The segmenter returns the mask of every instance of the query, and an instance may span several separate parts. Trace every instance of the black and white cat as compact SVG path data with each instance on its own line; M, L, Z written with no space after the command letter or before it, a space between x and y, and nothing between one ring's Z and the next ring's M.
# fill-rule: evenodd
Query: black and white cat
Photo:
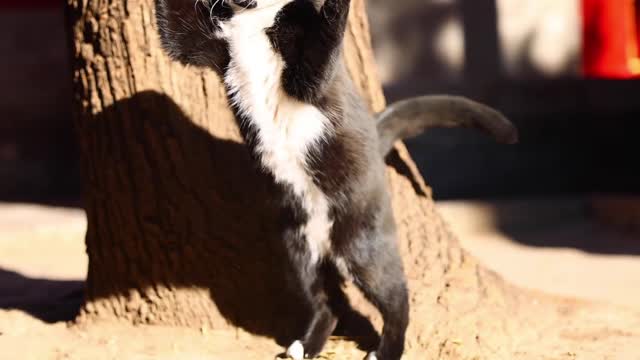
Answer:
M492 109L463 98L443 96L425 97L395 104L374 119L359 96L346 70L340 53L351 0L156 0L157 16L162 45L171 57L184 63L214 68L222 75L230 102L247 143L259 163L286 195L281 198L282 235L298 288L303 295L311 317L298 332L298 339L286 351L295 360L314 357L319 354L334 329L341 310L340 274L347 274L382 314L384 325L380 343L376 351L369 354L368 359L397 360L402 356L409 317L408 293L402 263L396 244L396 232L386 182L384 157L397 139L416 135L432 126L472 126L488 131L501 141L515 142L516 131L509 121Z

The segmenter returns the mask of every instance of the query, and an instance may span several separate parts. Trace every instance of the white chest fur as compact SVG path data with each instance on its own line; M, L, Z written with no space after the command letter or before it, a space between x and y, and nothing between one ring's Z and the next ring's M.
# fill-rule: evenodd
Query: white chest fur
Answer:
M273 174L277 182L289 185L300 199L309 217L308 223L298 230L307 238L313 262L316 262L330 250L329 236L332 224L328 217L329 207L327 198L313 182L305 167L305 157L309 149L323 140L326 133L331 131L329 120L315 107L292 98L283 91L281 84L282 71L285 65L280 55L273 50L265 29L272 25L275 17L282 5L292 1L272 0L278 5L268 5L266 0L258 3L267 4L256 9L237 12L231 19L222 26L223 33L229 43L231 59L224 81L230 90L230 98L257 130L257 148L263 166Z

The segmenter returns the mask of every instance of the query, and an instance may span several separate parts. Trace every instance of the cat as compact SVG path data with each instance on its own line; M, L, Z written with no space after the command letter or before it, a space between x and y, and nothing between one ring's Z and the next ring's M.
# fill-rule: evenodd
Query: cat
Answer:
M511 123L497 111L464 98L447 96L428 96L397 103L374 118L359 95L346 69L342 56L342 45L351 0L156 0L157 21L162 45L171 58L186 64L214 68L223 79L230 105L238 121L244 138L256 161L285 195L280 199L282 236L295 284L311 317L296 331L297 339L287 349L287 355L296 360L315 357L320 353L335 327L341 311L339 304L344 297L338 284L348 275L380 313L385 321L377 350L367 354L367 359L398 360L402 357L409 320L408 292L401 259L397 246L395 225L386 183L384 158L396 140L416 135L433 126L471 126L485 130L502 142L515 142L517 132Z

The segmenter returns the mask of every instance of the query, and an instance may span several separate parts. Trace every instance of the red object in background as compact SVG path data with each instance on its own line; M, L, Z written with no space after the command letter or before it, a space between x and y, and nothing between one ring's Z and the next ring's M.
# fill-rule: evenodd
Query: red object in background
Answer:
M62 7L64 0L0 0L0 9L28 9L49 8Z
M640 57L638 51L639 46L638 25L638 5L635 0L582 0L583 38L583 76L588 77L613 78L632 78L640 76Z

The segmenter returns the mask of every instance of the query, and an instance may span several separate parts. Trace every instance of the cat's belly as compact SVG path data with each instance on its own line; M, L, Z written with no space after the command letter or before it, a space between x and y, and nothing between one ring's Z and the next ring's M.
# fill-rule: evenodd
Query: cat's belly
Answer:
M259 156L262 166L272 173L278 183L289 185L300 202L308 217L308 221L298 230L308 243L312 261L316 262L330 251L329 236L333 222L329 219L329 202L327 197L314 183L307 166L307 157L310 148L321 143L331 131L330 121L315 107L292 98L285 93L281 85L281 76L284 66L281 56L274 51L264 30L256 31L272 26L265 14L247 12L232 18L224 30L227 36L231 58L224 80L229 90L229 99L234 103L244 119L248 119L256 132L257 137L254 150ZM262 26L255 26L262 22Z

